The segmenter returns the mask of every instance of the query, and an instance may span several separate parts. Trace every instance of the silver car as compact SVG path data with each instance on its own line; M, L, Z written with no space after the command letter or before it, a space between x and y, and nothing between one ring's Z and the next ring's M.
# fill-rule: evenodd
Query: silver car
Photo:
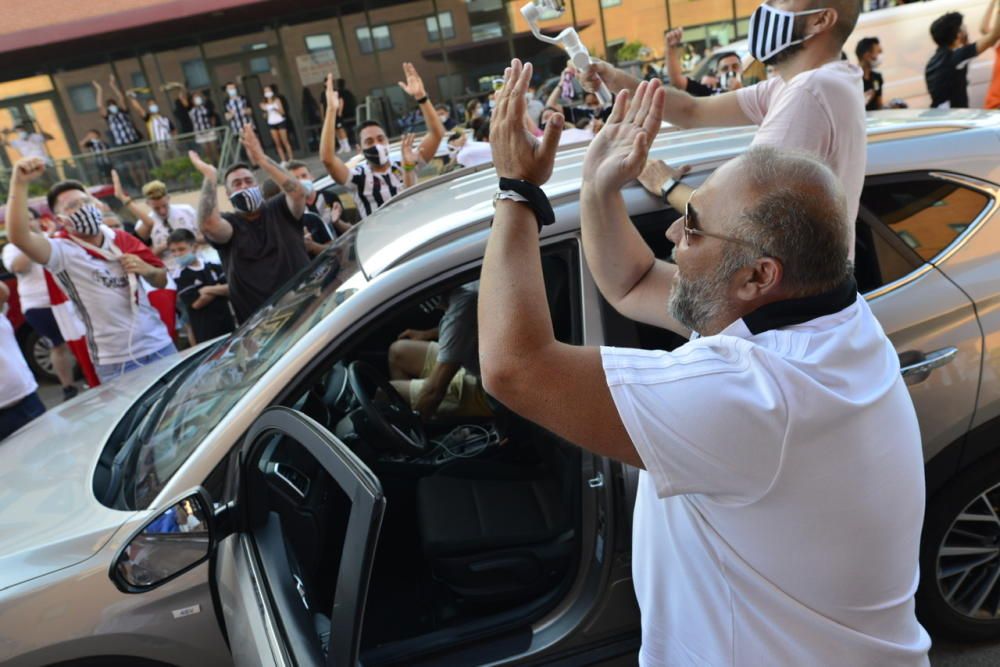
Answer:
M418 419L387 381L387 349L403 329L434 327L434 298L479 277L497 175L490 168L451 174L403 194L327 250L232 336L150 366L49 412L0 444L0 661L8 665L71 664L277 664L608 663L629 658L637 648L639 620L630 577L630 532L638 471L583 451L494 404L491 417ZM919 614L932 631L967 638L1000 636L1000 299L998 295L1000 113L902 111L870 117L868 172L857 229L857 280L899 353L922 429L930 499L924 536ZM547 190L559 220L542 233L543 267L556 335L565 342L670 349L684 342L678 336L622 318L601 298L581 256L578 198L584 147L561 151ZM750 144L753 128L663 133L654 144L653 157L693 165L695 183ZM624 192L630 215L659 257L670 252L664 231L677 214L633 185Z

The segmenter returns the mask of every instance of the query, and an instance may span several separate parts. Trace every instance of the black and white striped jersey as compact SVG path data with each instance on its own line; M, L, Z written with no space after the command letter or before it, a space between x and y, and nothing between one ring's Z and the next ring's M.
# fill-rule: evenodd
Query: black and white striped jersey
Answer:
M375 173L366 160L354 168L345 186L352 191L359 213L363 219L375 212L405 188L402 168L399 162L393 162L388 170L383 173Z

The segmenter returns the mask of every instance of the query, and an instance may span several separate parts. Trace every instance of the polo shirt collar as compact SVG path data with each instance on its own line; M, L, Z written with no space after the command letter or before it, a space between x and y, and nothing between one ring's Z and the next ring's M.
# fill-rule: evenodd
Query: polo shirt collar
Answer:
M767 304L748 314L725 329L722 333L747 337L758 335L768 331L796 325L839 312L855 303L858 293L855 279L851 277L832 290L816 295L779 301Z

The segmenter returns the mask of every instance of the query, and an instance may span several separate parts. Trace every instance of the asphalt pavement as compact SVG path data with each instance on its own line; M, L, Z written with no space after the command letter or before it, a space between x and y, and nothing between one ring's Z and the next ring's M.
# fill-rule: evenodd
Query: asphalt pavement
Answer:
M935 641L930 653L931 663L934 667L995 667L1000 666L1000 641L991 643L965 644L941 641ZM51 408L62 402L61 388L55 384L45 384L39 386L39 395L46 407Z

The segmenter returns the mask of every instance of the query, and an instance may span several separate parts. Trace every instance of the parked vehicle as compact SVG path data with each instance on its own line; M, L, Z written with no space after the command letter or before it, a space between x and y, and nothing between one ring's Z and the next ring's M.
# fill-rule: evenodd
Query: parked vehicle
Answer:
M483 168L451 174L407 191L336 242L234 334L129 374L35 420L0 446L0 660L11 667L81 659L185 665L236 664L372 664L601 664L637 650L639 619L630 577L630 533L638 470L592 455L495 406L494 418L419 420L389 387L386 369L387 348L402 329L434 326L424 302L478 278L492 214L495 171ZM857 282L899 353L922 430L929 499L921 560L920 617L933 632L964 638L1000 637L997 537L1000 533L1000 373L992 350L1000 349L1000 307L997 300L1000 205L1000 115L981 112L897 111L870 116L868 174L857 224ZM578 201L584 147L562 150L547 189L558 223L545 228L541 240L546 287L557 338L573 343L670 349L684 342L677 335L622 318L601 298L582 258ZM661 133L651 154L674 164L690 163L695 184L750 144L753 127ZM660 258L671 249L663 233L677 214L633 184L624 193L630 216Z

